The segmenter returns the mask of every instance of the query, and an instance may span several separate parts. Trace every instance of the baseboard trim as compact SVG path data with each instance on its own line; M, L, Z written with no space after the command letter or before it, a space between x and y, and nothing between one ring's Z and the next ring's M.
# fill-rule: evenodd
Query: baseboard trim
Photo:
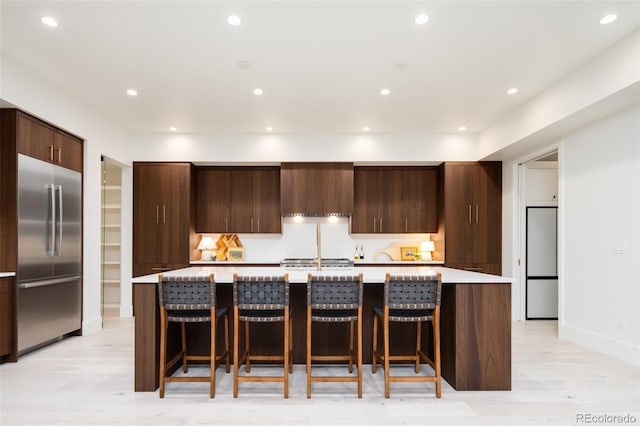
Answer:
M102 317L98 316L98 317L88 320L84 320L82 324L82 331L83 335L86 335L94 333L102 329Z
M592 332L566 324L560 324L559 331L559 337L570 341L593 350L616 358L630 363L640 367L640 346L631 344L603 335Z

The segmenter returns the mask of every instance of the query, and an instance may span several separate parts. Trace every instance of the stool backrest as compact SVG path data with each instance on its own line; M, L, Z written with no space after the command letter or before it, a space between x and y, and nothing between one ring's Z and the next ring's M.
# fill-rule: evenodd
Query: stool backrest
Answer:
M159 305L164 307L168 310L206 310L216 305L216 296L214 276L213 273L205 276L166 276L160 275L158 285Z
M288 274L281 276L239 276L234 274L233 291L233 302L239 309L268 310L282 309L289 305L289 287Z
M307 305L315 309L334 309L338 310L347 309L356 309L363 304L363 291L362 274L358 275L334 276L320 276L309 274L307 282Z
M387 274L384 290L384 303L391 309L433 309L440 306L442 285L441 280L441 274L433 275L409 275L395 276Z

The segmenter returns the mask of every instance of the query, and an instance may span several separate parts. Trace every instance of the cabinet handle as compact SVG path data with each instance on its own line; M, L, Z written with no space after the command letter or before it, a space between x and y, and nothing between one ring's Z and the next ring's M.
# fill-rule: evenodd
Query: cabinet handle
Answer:
M479 222L479 208L477 204L476 205L476 209L475 207L476 215L476 221L475 221L477 225Z
M171 268L161 267L152 267L151 270L154 271L167 271L171 270Z
M57 149L58 153L58 163L61 163L61 148L59 148Z
M52 145L50 145L49 149L50 151L49 156L50 161L54 162L54 146Z
M156 205L156 224L159 224L159 205Z
M383 229L383 225L382 218L379 218L379 232L383 232L382 229Z
M253 232L254 228L254 220L252 217L250 220L250 232Z
M472 222L472 206L470 205L468 205L468 223L471 224Z
M376 218L373 218L373 231L375 234L376 230Z
M257 222L257 231L259 234L260 230L260 220L258 217Z
M481 271L485 268L479 267L465 267L464 270L473 271Z
M166 224L166 205L163 205L163 224Z
M405 217L405 233L409 232L408 231L408 219L409 218Z
M225 232L228 232L228 217L225 217Z

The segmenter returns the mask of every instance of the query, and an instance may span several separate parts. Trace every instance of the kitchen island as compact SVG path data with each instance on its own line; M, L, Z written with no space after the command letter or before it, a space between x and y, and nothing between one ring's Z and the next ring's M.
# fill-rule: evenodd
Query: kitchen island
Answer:
M433 274L441 273L443 285L441 312L441 346L442 376L455 390L511 390L511 278L490 275L440 267L379 267L371 266L337 270L310 271L292 270L276 267L220 266L193 267L166 272L165 275L206 276L213 272L218 288L219 305L231 306L233 273L248 275L267 275L288 274L291 285L290 304L294 308L293 325L294 363L305 363L305 311L307 274L311 273L324 275L339 274L363 274L364 285L363 331L363 363L371 363L372 327L372 307L382 303L384 279L387 273L398 275ZM155 391L158 387L159 341L159 310L157 288L158 273L133 279L135 323L135 391ZM392 352L409 353L415 349L415 324L392 324L399 329L393 332ZM329 329L321 329L313 333L314 345L321 354L343 350L346 345L347 337L346 327L344 336L328 335ZM195 353L205 353L209 345L208 325L194 324L188 332L188 348ZM268 333L256 334L251 346L277 353L283 336ZM179 351L179 332L170 328L168 358ZM430 342L429 327L423 327L423 342Z

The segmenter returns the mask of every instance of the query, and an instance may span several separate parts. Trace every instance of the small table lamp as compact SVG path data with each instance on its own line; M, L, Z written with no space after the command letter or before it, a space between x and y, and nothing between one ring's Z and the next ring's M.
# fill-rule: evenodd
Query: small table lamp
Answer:
M420 252L422 261L423 260L432 260L432 252L435 251L435 246L433 241L424 241L420 243L419 253Z
M215 251L217 248L216 244L212 237L208 236L203 236L197 248L197 249L202 251L201 256L201 260L212 260L215 255Z

